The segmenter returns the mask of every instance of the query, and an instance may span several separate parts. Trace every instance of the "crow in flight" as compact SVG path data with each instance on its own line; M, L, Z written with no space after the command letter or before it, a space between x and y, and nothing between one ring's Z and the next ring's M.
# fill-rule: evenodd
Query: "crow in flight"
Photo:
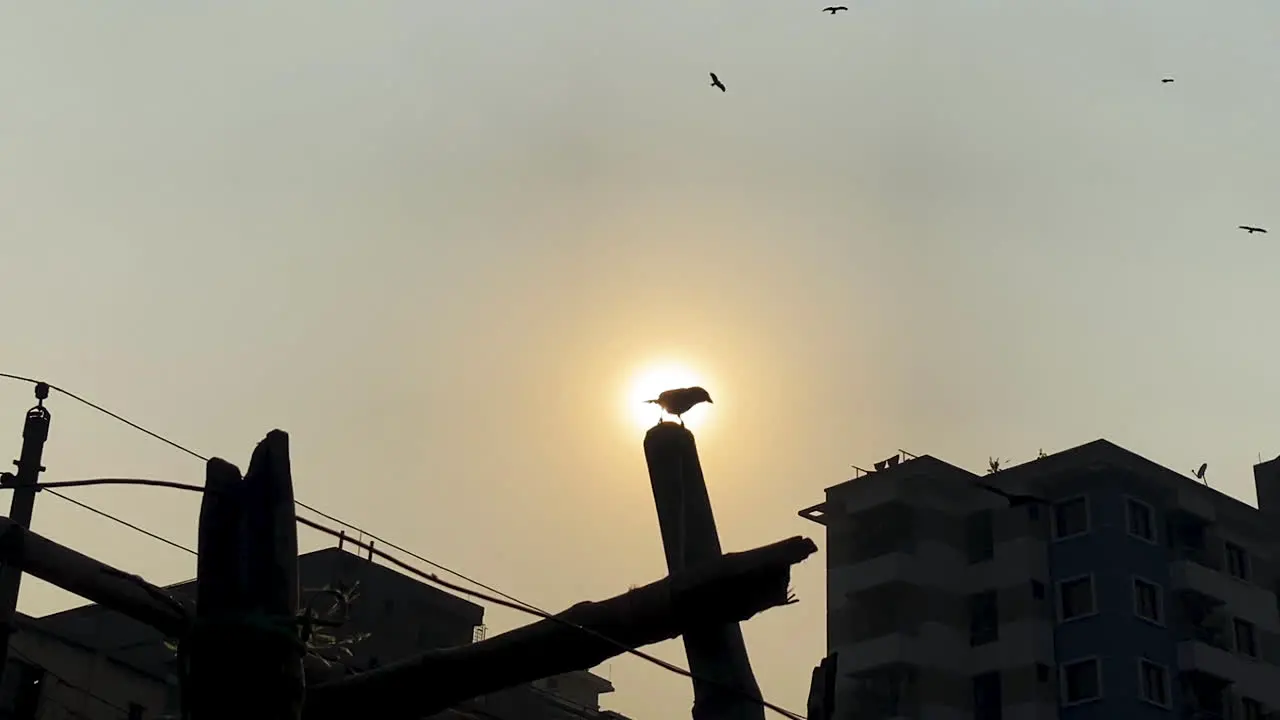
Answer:
M1174 78L1164 78L1160 81L1165 84L1169 83L1173 83L1174 82Z
M645 402L659 405L665 411L679 418L682 426L684 425L682 415L696 405L702 402L712 403L713 401L705 389L698 386L668 390L660 393L658 397Z
M711 74L710 72L711 82L711 86L719 89L723 92L727 91L724 85L713 71Z
M1238 228L1243 230L1250 234L1257 233L1265 233L1269 232L1265 228L1250 226L1245 226L1243 225Z
M830 7L823 8L823 12L828 12L834 16L838 11L846 11L849 9L845 6L834 6Z
M1045 505L1050 504L1048 500L1035 496L1022 494L1010 493L990 485L975 481L970 482L979 489L989 492L1002 497L1007 501L1009 507L1016 507L1030 505Z

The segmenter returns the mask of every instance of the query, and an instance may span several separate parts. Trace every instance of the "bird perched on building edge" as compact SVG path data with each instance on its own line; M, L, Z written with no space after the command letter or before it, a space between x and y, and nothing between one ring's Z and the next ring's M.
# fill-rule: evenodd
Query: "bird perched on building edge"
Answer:
M666 412L676 416L680 421L681 426L685 426L682 415L701 402L714 403L708 393L703 387L693 386L695 387L673 389L662 392L657 398L644 401L648 403L656 404Z

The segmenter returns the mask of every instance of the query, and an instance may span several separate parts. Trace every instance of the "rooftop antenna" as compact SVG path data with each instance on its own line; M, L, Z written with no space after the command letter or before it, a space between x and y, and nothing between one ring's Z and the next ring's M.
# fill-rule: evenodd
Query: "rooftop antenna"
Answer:
M1195 477L1203 482L1207 487L1208 485L1205 475L1207 470L1207 462L1201 465L1194 473Z

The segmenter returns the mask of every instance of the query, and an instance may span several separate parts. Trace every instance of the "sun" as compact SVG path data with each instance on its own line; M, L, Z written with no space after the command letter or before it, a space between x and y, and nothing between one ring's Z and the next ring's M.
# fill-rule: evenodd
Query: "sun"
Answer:
M664 413L655 405L644 401L656 398L660 392L671 389L694 386L706 386L705 378L688 366L677 362L663 362L642 366L632 377L626 399L626 410L636 427L646 429L653 426L661 419L675 420ZM707 404L698 404L683 416L686 426L694 430L705 426L709 413Z

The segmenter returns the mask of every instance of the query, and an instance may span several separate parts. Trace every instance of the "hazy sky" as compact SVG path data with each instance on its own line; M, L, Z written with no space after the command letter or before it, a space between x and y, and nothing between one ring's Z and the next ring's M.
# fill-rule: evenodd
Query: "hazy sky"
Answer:
M634 376L659 360L687 365L714 395L698 437L725 548L742 549L822 529L795 516L827 487L900 447L980 470L990 454L1021 461L1103 436L1181 471L1208 460L1211 483L1252 503L1251 464L1280 452L1276 262L1280 262L1280 5L1273 0L866 1L833 18L818 3L547 0L464 2L115 2L5 3L0 17L0 371L42 376L242 467L266 430L289 430L298 496L547 609L611 595L666 574L629 391ZM201 464L83 408L55 397L46 480L122 475L201 481ZM803 712L810 670L824 652L823 556L795 574L801 604L764 613L744 627L762 687L771 699ZM192 558L50 497L40 498L34 529L161 584L193 576ZM196 498L156 489L87 488L74 496L189 545L195 542ZM687 714L690 683L634 659L613 661L610 706L642 720ZM0 449L16 458L29 388L0 382ZM70 597L28 579L20 607L34 614L67 607ZM491 633L527 621L490 609ZM1237 224L1271 226L1273 234L1245 236ZM683 664L682 647L670 642L658 654ZM708 87L709 70L723 78L727 94ZM329 543L304 531L308 549Z

